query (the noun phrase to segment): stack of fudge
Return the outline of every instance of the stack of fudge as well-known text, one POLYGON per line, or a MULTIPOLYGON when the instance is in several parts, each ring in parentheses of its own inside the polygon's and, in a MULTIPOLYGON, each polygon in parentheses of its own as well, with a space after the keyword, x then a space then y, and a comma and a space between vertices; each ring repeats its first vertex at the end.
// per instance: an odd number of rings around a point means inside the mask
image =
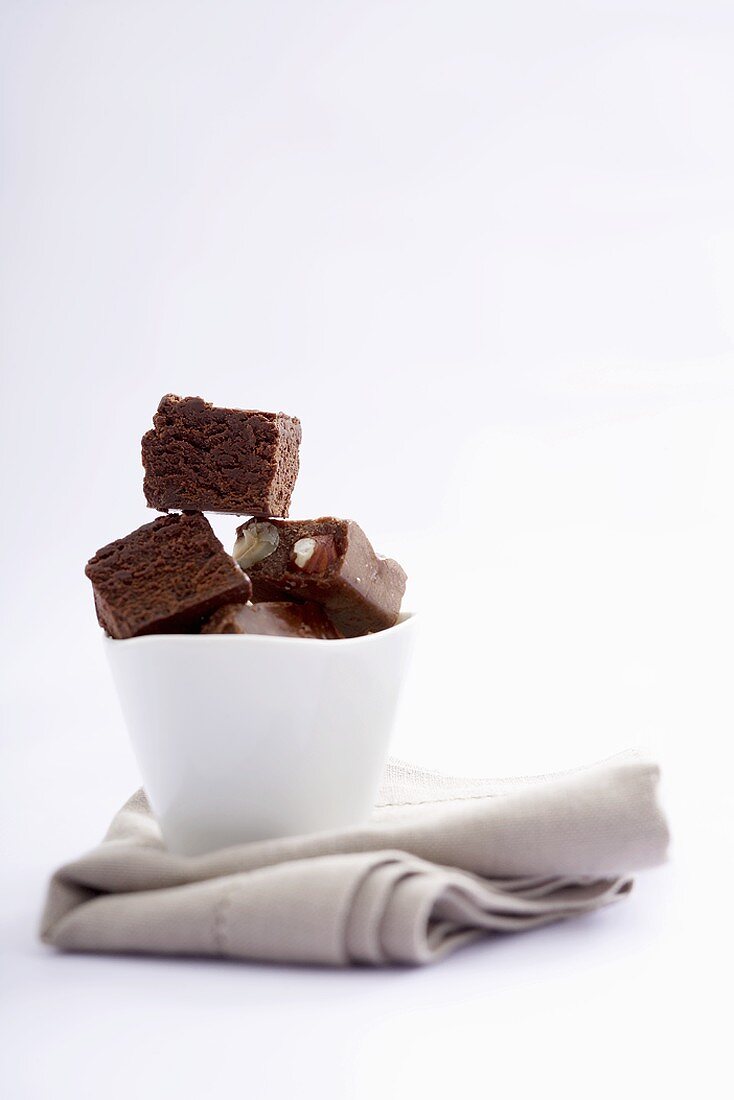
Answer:
POLYGON ((144 492, 148 506, 165 514, 97 551, 84 570, 92 583, 98 621, 111 638, 122 639, 153 633, 262 634, 331 640, 355 637, 385 629, 397 623, 407 575, 396 561, 378 556, 361 528, 354 521, 327 517, 314 520, 288 520, 290 502, 299 467, 300 421, 284 414, 216 407, 198 397, 163 396, 150 429, 143 437, 144 492), (225 513, 249 518, 237 528, 233 556, 224 551, 203 512, 225 513))

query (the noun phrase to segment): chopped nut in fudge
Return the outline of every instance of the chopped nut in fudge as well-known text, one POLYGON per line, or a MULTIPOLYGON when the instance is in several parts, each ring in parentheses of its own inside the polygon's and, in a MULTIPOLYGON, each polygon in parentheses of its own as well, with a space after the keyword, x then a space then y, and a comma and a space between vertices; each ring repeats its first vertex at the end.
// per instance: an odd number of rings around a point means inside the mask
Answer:
POLYGON ((161 511, 176 509, 259 516, 287 516, 299 465, 300 421, 285 414, 215 407, 199 397, 180 397, 168 394, 162 398, 153 419, 154 427, 142 438, 142 459, 145 470, 144 491, 148 505, 161 511))
POLYGON ((204 516, 196 513, 163 516, 100 549, 88 563, 85 571, 92 583, 99 623, 111 637, 121 639, 151 633, 197 632, 203 620, 223 604, 247 601, 251 593, 250 581, 223 548, 204 516))
POLYGON ((231 604, 217 610, 202 627, 202 634, 250 634, 333 640, 342 637, 322 607, 314 603, 297 603, 289 601, 249 604, 231 604))
POLYGON ((354 521, 324 517, 309 521, 267 520, 252 519, 238 528, 233 557, 252 579, 254 602, 289 600, 316 602, 325 608, 333 622, 345 637, 353 637, 391 627, 397 621, 406 582, 406 574, 397 562, 377 555, 360 527, 354 521))

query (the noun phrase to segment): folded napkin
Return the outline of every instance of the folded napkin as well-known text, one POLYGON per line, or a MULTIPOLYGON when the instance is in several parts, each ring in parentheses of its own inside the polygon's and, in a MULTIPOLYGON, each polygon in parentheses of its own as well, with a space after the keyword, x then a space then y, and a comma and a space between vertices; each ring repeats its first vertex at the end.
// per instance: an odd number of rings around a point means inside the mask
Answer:
POLYGON ((574 772, 528 779, 482 780, 447 777, 393 760, 387 767, 377 807, 366 826, 245 844, 190 858, 168 853, 144 793, 139 790, 118 813, 101 845, 57 871, 50 884, 41 930, 42 940, 63 950, 191 955, 338 965, 428 963, 485 934, 527 929, 594 910, 628 895, 632 884, 628 873, 663 862, 669 835, 657 801, 658 767, 631 752, 574 772))

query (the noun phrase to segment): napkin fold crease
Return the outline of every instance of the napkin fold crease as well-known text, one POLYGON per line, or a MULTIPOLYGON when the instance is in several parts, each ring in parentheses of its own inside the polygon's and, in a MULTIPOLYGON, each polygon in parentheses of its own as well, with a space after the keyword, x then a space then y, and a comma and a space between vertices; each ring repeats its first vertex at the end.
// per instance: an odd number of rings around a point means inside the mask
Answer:
POLYGON ((664 862, 669 833, 657 799, 658 767, 634 752, 598 764, 558 775, 520 779, 486 780, 442 776, 395 760, 388 763, 376 809, 367 825, 338 831, 245 844, 191 858, 168 853, 145 794, 139 790, 116 815, 104 840, 89 853, 61 868, 51 879, 40 931, 43 941, 63 950, 210 956, 288 963, 389 965, 429 963, 484 935, 528 929, 593 911, 625 897, 632 887, 631 873, 664 862))

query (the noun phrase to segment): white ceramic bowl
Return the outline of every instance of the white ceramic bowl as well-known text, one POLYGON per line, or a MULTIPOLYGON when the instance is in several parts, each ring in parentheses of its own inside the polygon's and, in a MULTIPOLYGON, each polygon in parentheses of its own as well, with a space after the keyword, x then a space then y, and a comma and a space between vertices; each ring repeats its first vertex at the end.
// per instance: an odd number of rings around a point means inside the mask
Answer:
POLYGON ((298 639, 251 635, 151 635, 125 640, 104 639, 106 651, 145 788, 170 851, 191 855, 247 841, 324 830, 363 823, 371 811, 384 765, 401 687, 411 650, 415 618, 405 613, 395 627, 372 635, 346 640, 298 639))

